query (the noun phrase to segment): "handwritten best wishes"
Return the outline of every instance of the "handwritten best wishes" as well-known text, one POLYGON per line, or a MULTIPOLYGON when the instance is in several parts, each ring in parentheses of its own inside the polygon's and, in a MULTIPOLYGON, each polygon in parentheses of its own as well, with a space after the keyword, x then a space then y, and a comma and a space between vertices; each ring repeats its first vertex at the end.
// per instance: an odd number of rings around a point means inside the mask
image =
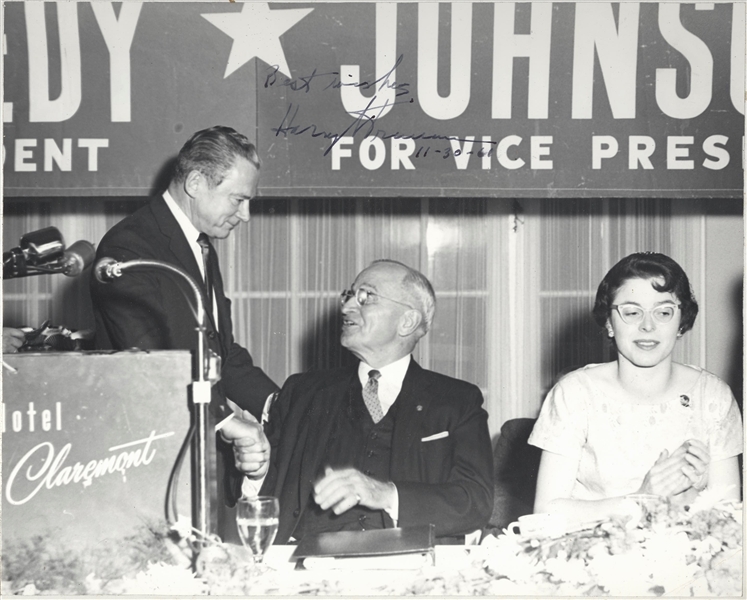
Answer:
MULTIPOLYGON (((264 88, 283 88, 295 94, 278 124, 270 129, 277 138, 301 137, 320 138, 329 142, 323 148, 323 155, 330 158, 331 171, 340 170, 344 162, 357 158, 360 165, 369 170, 379 169, 388 161, 391 170, 415 170, 414 159, 436 158, 453 159, 457 170, 467 169, 473 155, 482 171, 492 169, 495 164, 507 170, 527 168, 534 170, 550 170, 555 167, 551 154, 555 139, 553 135, 507 135, 495 140, 489 135, 457 135, 425 131, 407 132, 387 130, 379 126, 379 121, 397 105, 414 105, 410 83, 396 80, 396 71, 405 59, 401 53, 391 68, 375 79, 352 81, 350 73, 314 70, 308 75, 289 77, 280 74, 278 66, 270 67, 264 81, 264 88), (349 119, 339 127, 330 128, 319 123, 316 118, 305 116, 302 98, 307 94, 339 90, 342 98, 343 90, 351 88, 374 92, 371 97, 360 96, 361 104, 356 108, 343 104, 349 119)), ((590 135, 590 159, 592 170, 601 169, 605 161, 627 153, 628 170, 663 168, 670 170, 692 170, 695 165, 692 154, 698 151, 703 155, 702 165, 712 171, 727 167, 731 158, 727 149, 728 137, 716 134, 697 140, 680 136, 667 136, 665 147, 657 150, 656 141, 649 135, 631 133, 624 139, 609 135, 590 135)))
POLYGON ((337 90, 348 86, 378 92, 394 90, 394 101, 387 94, 382 100, 376 92, 362 109, 349 111, 353 120, 340 131, 328 131, 315 123, 301 124, 296 123, 301 105, 289 103, 286 112, 278 126, 271 129, 276 135, 285 137, 307 135, 316 138, 320 137, 331 142, 324 150, 324 156, 332 154, 332 169, 337 170, 340 166, 340 159, 351 155, 350 150, 342 147, 352 143, 356 138, 362 140, 360 153, 364 160, 364 167, 377 168, 384 162, 386 150, 381 140, 394 140, 398 143, 392 145, 394 168, 399 168, 399 163, 408 170, 414 167, 408 157, 426 158, 429 153, 447 158, 453 154, 457 157, 474 153, 481 157, 490 158, 493 153, 492 142, 489 137, 483 137, 481 147, 473 151, 474 135, 461 138, 457 136, 423 132, 416 133, 388 132, 382 129, 376 129, 376 121, 388 112, 395 105, 415 103, 413 98, 395 99, 410 96, 410 82, 397 82, 395 78, 396 69, 404 61, 404 55, 400 54, 393 66, 382 75, 371 81, 346 82, 341 80, 339 71, 320 72, 315 68, 310 75, 291 78, 279 75, 279 68, 276 64, 270 68, 264 82, 264 88, 281 87, 306 94, 316 91, 337 90), (429 141, 451 141, 451 147, 433 148, 429 145, 418 145, 414 142, 422 140, 429 141))

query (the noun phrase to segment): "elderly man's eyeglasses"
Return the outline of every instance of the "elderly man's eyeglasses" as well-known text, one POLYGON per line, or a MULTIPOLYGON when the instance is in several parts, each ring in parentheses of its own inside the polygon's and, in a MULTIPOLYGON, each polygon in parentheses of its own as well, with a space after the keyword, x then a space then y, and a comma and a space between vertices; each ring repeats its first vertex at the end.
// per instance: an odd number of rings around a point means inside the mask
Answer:
POLYGON ((340 299, 342 305, 346 304, 350 298, 354 298, 359 306, 371 305, 377 303, 379 298, 393 302, 412 309, 417 310, 409 304, 390 298, 381 295, 377 293, 360 287, 358 290, 348 289, 341 292, 340 299))
POLYGON ((659 323, 667 323, 672 320, 678 308, 682 308, 680 304, 670 303, 657 306, 652 309, 645 309, 638 305, 634 304, 628 304, 612 305, 611 308, 616 309, 622 320, 628 324, 637 324, 642 322, 646 314, 650 313, 655 321, 659 323))

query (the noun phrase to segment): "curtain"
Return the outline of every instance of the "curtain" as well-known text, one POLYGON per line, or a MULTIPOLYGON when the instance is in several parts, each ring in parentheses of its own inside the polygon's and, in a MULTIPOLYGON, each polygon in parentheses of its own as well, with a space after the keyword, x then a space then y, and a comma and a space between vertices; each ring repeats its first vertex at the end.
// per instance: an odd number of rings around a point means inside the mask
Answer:
MULTIPOLYGON (((706 254, 708 211, 742 222, 742 205, 739 201, 642 199, 596 200, 527 199, 372 198, 284 199, 263 198, 252 200, 250 224, 237 228, 227 239, 216 242, 227 294, 232 301, 235 337, 279 385, 292 373, 355 363, 353 357, 339 345, 339 295, 373 259, 397 259, 423 272, 434 285, 438 303, 433 329, 421 341, 414 357, 425 367, 475 383, 483 390, 493 435, 506 419, 536 415, 547 390, 563 371, 591 362, 604 362, 614 358, 605 336, 589 316, 597 286, 608 269, 623 256, 642 249, 669 253, 687 271, 702 307, 718 318, 736 321, 731 331, 740 331, 741 313, 709 286, 708 266, 716 259, 706 254)), ((16 246, 21 235, 53 224, 61 230, 68 245, 81 238, 97 243, 112 225, 143 204, 143 199, 12 199, 4 204, 3 248, 16 246)), ((5 325, 39 325, 45 318, 75 330, 93 327, 87 273, 75 279, 57 275, 3 281, 3 316, 5 325)), ((678 345, 676 360, 706 366, 705 315, 678 345)), ((735 267, 741 274, 742 238, 734 233, 720 243, 734 255, 735 267)), ((727 338, 707 342, 740 348, 739 343, 727 338)))
POLYGON ((419 270, 431 279, 438 298, 437 316, 431 332, 421 342, 415 356, 424 366, 486 386, 486 363, 483 351, 486 295, 485 216, 486 200, 434 201, 418 199, 311 199, 307 200, 253 200, 251 224, 217 245, 228 293, 233 300, 234 324, 240 338, 247 341, 253 355, 278 383, 291 373, 350 364, 355 360, 340 347, 339 293, 350 286, 358 273, 376 259, 386 258, 400 261, 419 270))

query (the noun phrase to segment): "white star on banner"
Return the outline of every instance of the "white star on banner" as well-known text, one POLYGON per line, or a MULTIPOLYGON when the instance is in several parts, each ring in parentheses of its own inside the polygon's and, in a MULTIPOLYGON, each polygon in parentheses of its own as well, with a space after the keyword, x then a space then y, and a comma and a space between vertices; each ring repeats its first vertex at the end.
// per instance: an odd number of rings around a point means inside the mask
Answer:
POLYGON ((227 77, 247 62, 256 57, 271 65, 277 65, 280 72, 290 77, 290 72, 279 37, 315 9, 314 8, 270 10, 268 3, 245 3, 240 13, 231 12, 202 14, 201 16, 232 38, 233 42, 224 77, 227 77))

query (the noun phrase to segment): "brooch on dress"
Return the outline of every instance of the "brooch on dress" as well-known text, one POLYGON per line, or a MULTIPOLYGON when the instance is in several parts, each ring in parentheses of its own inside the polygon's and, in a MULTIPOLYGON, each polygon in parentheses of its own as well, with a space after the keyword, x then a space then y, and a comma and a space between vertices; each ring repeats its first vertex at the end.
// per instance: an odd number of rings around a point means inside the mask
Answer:
POLYGON ((680 395, 680 402, 683 407, 689 407, 690 405, 690 400, 689 396, 682 394, 684 395, 680 395))

